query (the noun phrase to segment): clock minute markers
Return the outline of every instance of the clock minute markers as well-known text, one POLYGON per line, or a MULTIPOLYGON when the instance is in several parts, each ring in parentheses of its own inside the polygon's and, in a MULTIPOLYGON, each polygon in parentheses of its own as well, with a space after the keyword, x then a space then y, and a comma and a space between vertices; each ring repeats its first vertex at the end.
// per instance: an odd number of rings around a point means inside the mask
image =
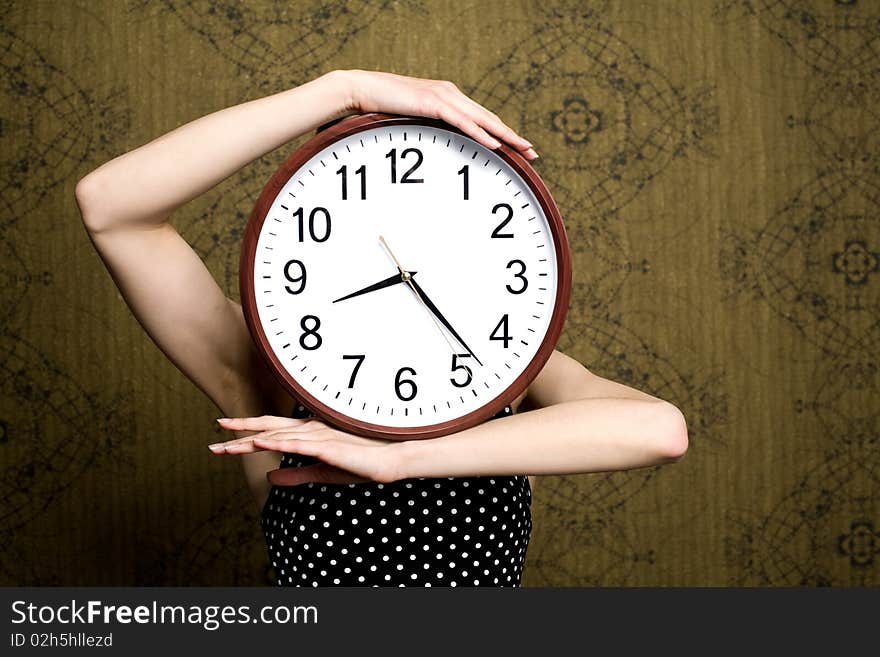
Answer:
MULTIPOLYGON (((335 303, 389 287, 401 282, 406 283, 411 289, 417 300, 423 305, 429 313, 454 354, 463 347, 471 357, 472 356, 479 365, 486 367, 440 310, 434 302, 417 281, 415 276, 418 272, 405 270, 382 236, 380 234, 380 240, 385 248, 388 252, 398 270, 398 275, 392 276, 352 293, 335 300, 331 303, 335 303)), ((509 191, 513 194, 513 199, 517 198, 521 196, 524 191, 514 189, 509 191)), ((503 183, 505 188, 515 180, 511 179, 506 180, 502 177, 497 183, 503 183)), ((483 381, 484 388, 490 388, 488 381, 483 381)), ((527 209, 531 204, 525 203, 520 209, 527 209)), ((473 395, 478 396, 477 390, 470 388, 473 395)), ((475 150, 471 159, 475 160, 478 154, 475 150)), ((499 381, 501 378, 497 372, 492 372, 499 381)), ((488 158, 483 166, 487 167, 491 162, 488 158)), ((514 353, 515 358, 521 358, 520 353, 514 353)), ((408 408, 404 408, 404 414, 408 416, 408 408)), ((500 169, 496 175, 507 172, 500 169)), ((408 141, 405 132, 403 138, 404 142, 408 141)), ((515 206, 515 201, 511 198, 510 204, 515 206)), ((538 217, 530 217, 529 221, 534 221, 538 217)), ((505 363, 505 366, 510 370, 510 364, 505 363)), ((460 396, 460 401, 465 404, 465 400, 460 396)), ((467 354, 458 353, 459 358, 467 354)), ((464 146, 460 146, 459 152, 463 151, 464 146)), ((537 332, 532 328, 528 329, 533 333, 537 332)), ((543 231, 535 231, 535 235, 539 234, 543 231)), ((389 135, 389 140, 393 139, 393 135, 389 135)), ((527 347, 528 343, 522 341, 527 347)), ((447 143, 447 148, 452 144, 447 143)), ((374 140, 378 141, 374 134, 374 140)), ((476 162, 474 166, 480 166, 476 162)), ((362 140, 361 145, 365 146, 362 140)), ((539 237, 537 241, 542 241, 539 237)), ((391 413, 394 414, 393 408, 391 413)), ((441 298, 441 303, 444 303, 441 298)))
MULTIPOLYGON (((440 426, 439 422, 454 421, 481 404, 492 391, 505 390, 528 362, 537 342, 543 340, 550 309, 554 307, 551 296, 557 287, 554 256, 555 234, 547 235, 547 229, 535 233, 539 225, 544 228, 544 218, 530 194, 530 179, 524 179, 521 172, 514 166, 515 176, 496 154, 482 149, 474 150, 472 143, 454 134, 445 147, 441 137, 450 137, 449 131, 431 130, 407 130, 405 136, 401 127, 391 126, 391 133, 383 124, 379 129, 371 129, 359 135, 354 133, 342 139, 331 141, 324 151, 319 151, 290 178, 287 186, 276 199, 293 209, 299 206, 291 205, 291 198, 306 206, 305 211, 310 211, 312 203, 320 205, 325 196, 338 199, 339 177, 331 175, 346 162, 357 166, 362 162, 358 158, 369 156, 387 167, 388 161, 378 159, 394 145, 399 149, 409 146, 422 148, 433 166, 440 167, 446 174, 468 165, 472 184, 477 179, 483 187, 470 189, 472 197, 479 195, 486 201, 504 201, 514 208, 520 230, 514 230, 517 239, 492 244, 504 248, 492 252, 492 259, 479 250, 485 244, 478 239, 486 237, 484 224, 465 225, 462 235, 456 235, 459 241, 449 242, 455 245, 454 257, 467 258, 471 283, 455 289, 449 281, 445 282, 445 265, 437 273, 441 278, 436 281, 430 277, 421 285, 424 276, 429 276, 419 254, 410 254, 406 241, 400 243, 404 248, 398 268, 390 262, 382 267, 381 263, 372 274, 367 269, 355 268, 354 273, 334 281, 334 277, 315 277, 308 296, 299 298, 320 303, 313 310, 319 314, 328 313, 327 323, 332 325, 337 337, 351 338, 360 326, 342 320, 361 319, 347 313, 351 311, 371 313, 377 303, 387 310, 389 316, 382 318, 382 324, 368 326, 370 340, 360 351, 371 349, 373 357, 388 360, 391 365, 404 364, 400 357, 419 371, 419 376, 411 377, 405 374, 403 379, 412 378, 419 384, 419 399, 408 405, 398 403, 390 384, 390 378, 384 370, 370 370, 370 377, 359 382, 370 386, 359 391, 360 410, 352 396, 347 399, 341 392, 333 402, 337 391, 334 386, 342 386, 342 376, 348 379, 347 367, 340 366, 339 354, 346 350, 333 349, 312 353, 302 353, 293 361, 299 351, 297 340, 300 336, 299 328, 292 325, 269 344, 282 359, 285 377, 299 383, 309 394, 313 394, 346 421, 350 418, 380 425, 383 433, 387 427, 440 426), (471 340, 481 345, 483 319, 494 321, 494 317, 482 316, 496 311, 501 312, 502 308, 511 311, 511 320, 518 318, 512 335, 514 340, 504 359, 503 352, 494 352, 498 357, 491 369, 485 364, 471 376, 465 376, 465 363, 472 369, 477 362, 463 336, 469 333, 471 340), (512 299, 520 305, 510 307, 502 305, 507 298, 502 291, 505 283, 517 290, 517 281, 495 271, 491 267, 500 264, 494 261, 508 253, 510 258, 517 256, 529 263, 529 295, 512 299), (418 315, 408 317, 406 311, 420 313, 406 308, 407 302, 396 299, 395 294, 404 294, 408 296, 411 292, 391 291, 380 298, 377 292, 402 282, 409 286, 417 303, 424 305, 446 341, 452 345, 448 353, 430 335, 432 330, 421 324, 418 315), (412 339, 419 337, 410 361, 394 341, 394 334, 406 341, 408 348, 412 339), (467 309, 476 315, 473 327, 463 320, 459 314, 467 309), (453 379, 466 385, 448 389, 446 381, 453 379), (422 266, 418 273, 403 268, 402 264, 422 266), (348 308, 338 305, 347 299, 356 307, 348 308), (418 143, 409 142, 409 134, 415 134, 418 143), (449 370, 450 353, 457 356, 449 370), (299 373, 306 360, 311 361, 303 373, 299 373), (388 272, 381 280, 374 277, 382 274, 383 267, 388 272), (521 206, 531 200, 531 205, 517 210, 517 202, 521 206), (498 274, 496 278, 491 278, 483 273, 498 274), (479 293, 483 291, 483 282, 487 283, 484 296, 479 293), (445 313, 446 326, 439 318, 445 313), (312 168, 308 176, 304 175, 310 164, 312 168), (517 348, 515 341, 527 342, 517 348), (398 144, 393 144, 393 135, 398 137, 398 144), (389 144, 384 143, 384 136, 389 136, 389 144), (331 297, 337 292, 344 292, 337 297, 331 297), (465 155, 462 150, 468 150, 471 155, 465 155), (468 362, 465 355, 471 356, 472 361, 468 362), (406 273, 411 280, 403 280, 406 273), (471 301, 477 302, 471 310, 471 301), (460 335, 453 330, 461 328, 460 335), (453 400, 459 396, 459 405, 453 400), (546 303, 538 305, 538 299, 546 303), (369 278, 372 284, 364 283, 369 278), (471 395, 464 394, 470 389, 471 395), (393 410, 393 418, 388 419, 393 410)), ((278 262, 292 248, 278 226, 277 237, 272 235, 274 223, 289 223, 290 212, 280 208, 285 213, 276 217, 270 215, 265 220, 266 230, 261 230, 262 242, 255 254, 259 263, 259 256, 269 257, 262 269, 256 269, 257 306, 268 335, 273 333, 270 328, 281 329, 282 320, 272 321, 283 307, 291 316, 284 315, 285 321, 294 322, 305 309, 286 308, 285 301, 294 299, 277 288, 279 284, 278 262), (262 286, 271 286, 273 293, 258 294, 262 286), (266 255, 263 245, 271 245, 275 250, 266 255), (274 274, 268 279, 260 280, 260 274, 270 273, 274 274)), ((356 245, 357 239, 333 240, 333 247, 321 250, 321 257, 338 264, 336 272, 343 271, 358 262, 363 256, 363 243, 356 245)), ((393 206, 400 206, 393 221, 403 221, 407 214, 424 208, 412 206, 412 197, 394 197, 394 190, 382 188, 376 190, 375 198, 393 206)), ((437 201, 446 202, 442 189, 447 186, 451 188, 449 196, 461 199, 462 178, 450 175, 442 177, 432 176, 425 188, 444 196, 437 201)), ((378 205, 364 208, 365 221, 361 227, 371 231, 374 239, 384 234, 381 210, 378 205)), ((305 255, 311 244, 296 245, 305 255)), ((441 256, 440 249, 430 251, 432 257, 441 256)), ((401 390, 404 397, 408 397, 406 384, 401 390)), ((506 227, 508 232, 517 225, 512 222, 506 227)), ((355 391, 342 389, 342 393, 351 394, 355 391)), ((442 244, 447 244, 447 237, 444 233, 442 244)), ((299 284, 294 284, 292 289, 296 291, 299 284)), ((487 350, 484 344, 480 351, 487 350)))

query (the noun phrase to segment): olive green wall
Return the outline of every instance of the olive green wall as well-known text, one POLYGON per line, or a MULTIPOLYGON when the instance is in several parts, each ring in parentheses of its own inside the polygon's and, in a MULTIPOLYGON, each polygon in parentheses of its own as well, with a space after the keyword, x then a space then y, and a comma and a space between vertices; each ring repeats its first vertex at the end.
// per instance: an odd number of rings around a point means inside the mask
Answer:
MULTIPOLYGON (((880 116, 880 3, 861 0, 594 2, 441 2, 341 0, 330 2, 91 1, 47 2, 0 2, 0 185, 0 584, 256 584, 270 582, 258 520, 236 462, 211 456, 205 445, 220 438, 214 406, 165 359, 130 314, 86 236, 73 199, 76 180, 102 163, 204 114, 296 85, 334 68, 369 68, 452 80, 532 140, 542 157, 536 165, 561 206, 572 243, 575 267, 571 312, 559 347, 598 373, 676 402, 689 420, 691 449, 679 464, 621 473, 539 478, 533 504, 534 530, 523 577, 525 585, 847 585, 880 583, 880 507, 878 503, 880 302, 880 116)), ((289 144, 238 173, 179 212, 173 222, 236 299, 238 250, 245 220, 266 179, 296 144, 289 144)))

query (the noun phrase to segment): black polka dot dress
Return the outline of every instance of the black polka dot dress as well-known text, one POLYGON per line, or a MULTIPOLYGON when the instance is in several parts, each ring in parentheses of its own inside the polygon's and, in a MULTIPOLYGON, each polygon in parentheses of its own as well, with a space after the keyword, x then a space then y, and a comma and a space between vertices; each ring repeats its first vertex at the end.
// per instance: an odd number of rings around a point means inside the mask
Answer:
MULTIPOLYGON (((262 511, 261 522, 278 586, 468 586, 519 587, 532 526, 530 485, 526 475, 403 479, 391 483, 323 484, 310 483, 286 487, 273 486, 262 511)), ((280 467, 296 467, 316 462, 316 457, 284 453, 280 467)), ((292 417, 311 417, 309 413, 297 406, 292 417)), ((494 417, 511 415, 509 406, 494 417)))

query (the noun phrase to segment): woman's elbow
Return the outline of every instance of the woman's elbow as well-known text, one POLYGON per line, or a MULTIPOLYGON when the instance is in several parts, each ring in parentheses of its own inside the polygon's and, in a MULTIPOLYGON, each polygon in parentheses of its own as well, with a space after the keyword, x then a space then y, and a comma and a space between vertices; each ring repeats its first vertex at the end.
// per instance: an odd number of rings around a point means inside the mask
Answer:
POLYGON ((662 402, 661 407, 661 418, 657 425, 662 428, 657 438, 658 455, 661 462, 666 463, 677 462, 682 460, 688 448, 688 432, 685 417, 679 408, 668 402, 662 402))
POLYGON ((103 191, 101 185, 94 176, 89 175, 79 180, 75 188, 75 199, 80 212, 83 223, 87 230, 91 233, 101 232, 104 227, 103 222, 98 219, 95 209, 99 203, 98 199, 103 191))

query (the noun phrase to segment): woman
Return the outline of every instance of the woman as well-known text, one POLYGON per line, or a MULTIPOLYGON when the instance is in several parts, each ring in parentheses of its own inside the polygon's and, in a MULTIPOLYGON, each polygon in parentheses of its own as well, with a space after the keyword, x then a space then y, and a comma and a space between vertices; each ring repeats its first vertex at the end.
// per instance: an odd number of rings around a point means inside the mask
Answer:
POLYGON ((519 585, 531 527, 530 502, 535 475, 596 472, 646 467, 680 460, 687 448, 687 429, 682 413, 671 403, 596 375, 556 350, 530 386, 498 417, 481 425, 441 438, 396 442, 353 436, 311 418, 268 372, 249 335, 239 303, 227 298, 201 261, 169 221, 175 211, 255 159, 325 123, 349 114, 376 111, 441 118, 493 150, 502 140, 531 160, 538 157, 531 144, 449 82, 420 79, 385 73, 354 70, 330 72, 302 86, 218 111, 182 126, 99 167, 77 183, 76 196, 88 234, 136 318, 167 357, 211 399, 226 417, 217 421, 237 438, 209 447, 216 454, 238 454, 262 516, 270 557, 281 585, 519 585))

